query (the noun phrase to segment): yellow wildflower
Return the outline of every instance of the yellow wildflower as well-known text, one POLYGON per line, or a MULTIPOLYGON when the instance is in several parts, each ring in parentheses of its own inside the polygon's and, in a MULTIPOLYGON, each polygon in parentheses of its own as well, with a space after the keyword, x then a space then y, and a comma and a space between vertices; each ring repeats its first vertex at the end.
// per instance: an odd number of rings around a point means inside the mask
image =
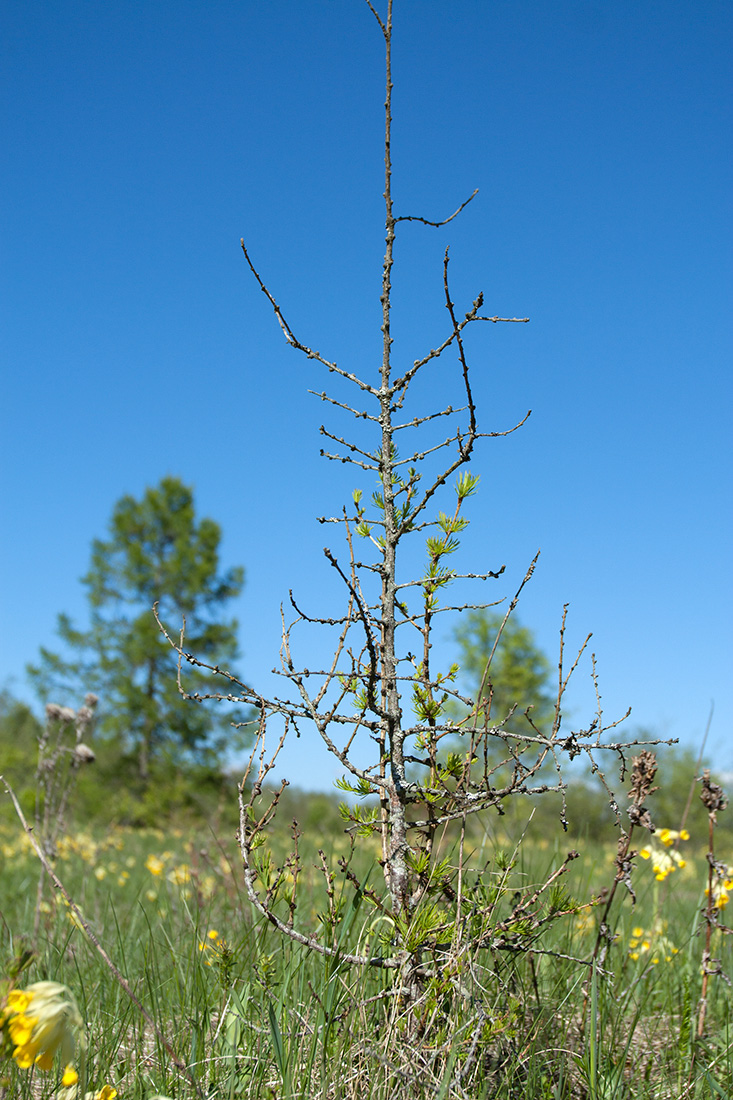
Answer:
POLYGON ((665 847, 670 847, 678 840, 687 840, 691 838, 689 833, 685 828, 679 831, 666 828, 662 828, 657 834, 660 840, 665 847))
POLYGON ((79 1092, 77 1085, 74 1084, 68 1087, 63 1088, 56 1093, 54 1100, 114 1100, 117 1096, 117 1090, 109 1085, 104 1085, 99 1091, 85 1091, 83 1098, 79 1092))
MULTIPOLYGON (((733 867, 724 867, 720 871, 716 869, 716 871, 712 886, 714 907, 718 909, 724 908, 728 903, 730 899, 730 893, 733 892, 733 867)), ((709 897, 710 891, 707 887, 704 894, 709 897)))
POLYGON ((672 956, 678 953, 678 950, 669 939, 666 933, 666 921, 656 920, 653 929, 648 932, 638 926, 632 929, 632 937, 629 941, 629 957, 636 962, 644 955, 651 953, 651 965, 657 965, 663 955, 665 961, 671 961, 672 956))
POLYGON ((67 987, 56 982, 45 981, 32 984, 24 990, 13 990, 8 994, 2 1018, 14 1047, 13 1056, 19 1068, 27 1069, 35 1064, 44 1070, 51 1070, 56 1052, 60 1053, 66 1066, 65 1076, 75 1072, 70 1065, 74 1052, 77 1039, 81 1037, 83 1022, 73 997, 67 987))
POLYGON ((652 865, 657 881, 664 881, 673 871, 686 867, 686 862, 676 849, 668 850, 658 847, 653 843, 640 850, 639 854, 643 859, 652 861, 652 865))
POLYGON ((169 874, 167 879, 177 885, 182 886, 189 882, 191 878, 191 874, 190 867, 185 863, 177 865, 169 874))
POLYGON ((164 868, 164 862, 160 859, 151 853, 147 857, 145 861, 145 866, 153 875, 158 876, 161 874, 164 868))
MULTIPOLYGON (((209 950, 216 952, 217 948, 220 947, 223 942, 220 938, 218 931, 214 929, 210 929, 207 934, 208 943, 204 941, 199 941, 199 951, 203 952, 209 950)), ((211 965, 211 961, 207 959, 206 964, 210 966, 211 965)))

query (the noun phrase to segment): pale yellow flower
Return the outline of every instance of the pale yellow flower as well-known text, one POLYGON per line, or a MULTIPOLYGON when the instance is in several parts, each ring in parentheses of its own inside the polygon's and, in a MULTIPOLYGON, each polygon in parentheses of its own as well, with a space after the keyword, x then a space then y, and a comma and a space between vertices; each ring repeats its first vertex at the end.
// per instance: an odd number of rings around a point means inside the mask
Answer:
POLYGON ((83 1022, 71 992, 65 986, 55 982, 46 981, 32 984, 23 990, 14 990, 9 993, 3 1013, 3 1019, 14 1047, 13 1056, 19 1068, 27 1069, 35 1064, 44 1070, 51 1070, 55 1055, 59 1053, 67 1067, 64 1076, 75 1072, 71 1066, 77 1040, 82 1040, 83 1022))
POLYGON ((686 866, 686 862, 677 850, 667 850, 659 848, 652 844, 640 850, 639 855, 646 860, 652 860, 652 865, 657 881, 664 881, 669 874, 686 866))
POLYGON ((652 861, 652 865, 657 881, 664 881, 673 871, 686 867, 686 862, 677 849, 672 847, 677 841, 689 839, 689 833, 684 829, 680 831, 664 828, 656 833, 654 839, 638 853, 643 859, 652 861))
POLYGON ((169 874, 167 879, 177 885, 182 886, 189 882, 191 878, 191 874, 190 867, 185 863, 177 865, 169 874))
POLYGON ((79 1092, 77 1084, 73 1084, 58 1091, 55 1095, 54 1100, 115 1100, 118 1094, 116 1089, 109 1085, 104 1085, 99 1091, 85 1091, 83 1098, 79 1092))
MULTIPOLYGON (((715 874, 712 885, 713 895, 713 903, 715 908, 720 909, 724 908, 728 903, 730 899, 730 895, 733 890, 733 868, 728 867, 715 874)), ((705 888, 705 895, 709 896, 709 888, 705 888)))

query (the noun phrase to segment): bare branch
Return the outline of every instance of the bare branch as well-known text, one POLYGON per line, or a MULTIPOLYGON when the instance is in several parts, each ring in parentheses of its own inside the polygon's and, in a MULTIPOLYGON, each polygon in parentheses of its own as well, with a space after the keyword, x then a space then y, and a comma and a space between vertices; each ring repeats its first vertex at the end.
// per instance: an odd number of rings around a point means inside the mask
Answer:
POLYGON ((381 718, 385 717, 384 712, 377 702, 375 692, 379 666, 377 657, 376 644, 372 631, 372 624, 367 610, 353 578, 347 578, 331 551, 326 547, 323 552, 327 559, 340 575, 356 603, 364 628, 365 636, 369 654, 369 662, 370 670, 367 688, 370 709, 381 718))
POLYGON ((355 374, 348 372, 337 366, 335 362, 329 361, 316 351, 299 341, 285 319, 280 307, 271 293, 266 286, 251 260, 243 239, 241 239, 240 244, 248 265, 261 289, 270 302, 282 331, 290 345, 304 354, 310 359, 315 359, 327 368, 330 372, 334 372, 351 381, 361 389, 376 395, 378 392, 375 388, 360 380, 355 374))
POLYGON ((364 419, 375 423, 379 423, 379 417, 370 414, 365 411, 360 411, 350 406, 331 397, 324 391, 320 391, 308 390, 307 392, 312 395, 317 397, 321 400, 343 409, 353 414, 356 419, 364 419))
POLYGON ((374 471, 378 470, 377 466, 373 464, 363 462, 348 455, 336 454, 329 452, 324 449, 319 449, 320 456, 332 461, 337 461, 346 464, 352 464, 362 469, 374 471))
MULTIPOLYGON (((377 21, 384 36, 387 40, 390 32, 388 28, 391 28, 391 19, 389 17, 387 27, 384 23, 370 0, 366 0, 367 5, 377 21)), ((391 4, 392 0, 389 0, 389 16, 391 17, 391 4)))
POLYGON ((473 192, 457 209, 454 213, 447 218, 441 221, 432 221, 420 216, 400 216, 395 219, 396 222, 408 221, 409 222, 416 221, 429 226, 437 227, 441 227, 446 225, 459 215, 462 211, 475 197, 478 193, 478 187, 473 192))

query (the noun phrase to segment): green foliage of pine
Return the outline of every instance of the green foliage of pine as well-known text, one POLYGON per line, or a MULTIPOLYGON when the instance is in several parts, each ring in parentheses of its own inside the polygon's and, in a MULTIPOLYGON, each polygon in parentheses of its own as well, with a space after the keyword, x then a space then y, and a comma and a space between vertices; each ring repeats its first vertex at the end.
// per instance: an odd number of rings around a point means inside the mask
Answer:
MULTIPOLYGON (((177 657, 154 619, 153 605, 170 635, 178 637, 185 618, 187 643, 204 662, 231 670, 238 653, 236 620, 225 616, 226 605, 241 592, 244 574, 241 566, 222 572, 219 563, 220 526, 210 519, 196 517, 192 490, 176 478, 168 476, 137 499, 129 495, 119 499, 112 512, 107 539, 93 540, 89 569, 82 579, 89 606, 89 628, 79 630, 65 613, 58 616, 58 635, 68 657, 42 647, 38 664, 28 668, 31 680, 42 700, 74 704, 89 689, 99 694, 101 702, 97 736, 115 744, 119 759, 135 758, 140 783, 150 786, 156 765, 174 759, 212 768, 221 763, 224 753, 241 748, 246 739, 232 724, 246 720, 247 708, 191 706, 182 699, 177 683, 177 657)), ((187 684, 190 692, 205 696, 215 689, 212 675, 198 668, 189 672, 187 684)))

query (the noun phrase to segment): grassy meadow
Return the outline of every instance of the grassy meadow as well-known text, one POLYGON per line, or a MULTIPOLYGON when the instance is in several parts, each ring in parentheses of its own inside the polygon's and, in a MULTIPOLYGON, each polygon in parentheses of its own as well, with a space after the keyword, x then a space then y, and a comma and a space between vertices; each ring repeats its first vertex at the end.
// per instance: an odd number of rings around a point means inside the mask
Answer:
MULTIPOLYGON (((622 883, 605 912, 616 873, 616 841, 581 841, 550 833, 544 820, 509 837, 496 817, 487 833, 474 824, 464 838, 460 889, 470 937, 433 948, 432 968, 416 999, 407 999, 399 972, 372 967, 360 968, 314 953, 282 935, 254 911, 246 896, 232 815, 212 827, 199 823, 164 830, 116 827, 65 834, 59 842, 55 870, 99 941, 151 1018, 147 1021, 87 937, 61 892, 46 880, 41 897, 37 941, 32 943, 40 864, 20 826, 6 817, 0 825, 0 961, 3 976, 20 987, 41 980, 58 981, 72 989, 87 1027, 88 1044, 78 1096, 100 1096, 105 1083, 123 1100, 213 1098, 502 1097, 594 1100, 733 1096, 733 1050, 731 1042, 731 938, 720 926, 712 929, 708 984, 704 1020, 700 1023, 707 876, 706 837, 652 839, 641 833, 630 876, 637 903, 622 883), (523 921, 516 901, 540 892, 533 909, 541 921, 523 921), (605 954, 597 952, 599 925, 605 916, 612 937, 605 954), (572 848, 579 852, 552 881, 572 848)), ((376 957, 394 935, 393 921, 375 900, 384 892, 375 839, 360 840, 351 866, 361 887, 356 891, 337 865, 350 852, 350 841, 329 798, 300 798, 299 891, 294 926, 348 951, 376 957), (323 871, 319 848, 336 871, 332 881, 323 871)), ((0 1066, 0 1096, 16 1100, 75 1095, 61 1086, 62 1065, 47 1072, 18 1068, 10 1056, 0 1066)), ((262 859, 260 881, 283 867, 277 904, 287 918, 293 875, 286 865, 292 829, 287 807, 270 832, 272 860, 262 859)), ((446 836, 445 857, 457 867, 458 847, 446 836)), ((713 916, 723 924, 726 912, 721 893, 713 916)))

